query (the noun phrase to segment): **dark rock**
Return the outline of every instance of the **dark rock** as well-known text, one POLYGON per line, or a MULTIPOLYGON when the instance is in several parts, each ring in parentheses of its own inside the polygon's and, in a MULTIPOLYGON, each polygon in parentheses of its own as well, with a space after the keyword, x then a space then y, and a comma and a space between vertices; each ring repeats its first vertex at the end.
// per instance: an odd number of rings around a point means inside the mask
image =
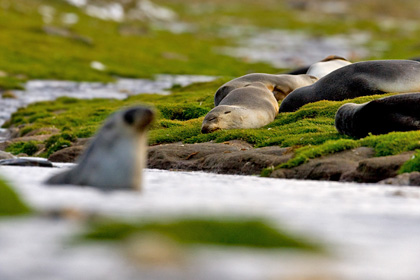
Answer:
POLYGON ((409 152, 401 154, 390 156, 372 158, 360 161, 358 166, 355 171, 344 175, 341 179, 341 181, 349 181, 373 183, 383 180, 388 178, 397 176, 398 171, 403 164, 411 158, 413 152, 409 152))
POLYGON ((235 140, 222 143, 174 144, 161 145, 149 147, 148 164, 148 168, 169 169, 196 171, 203 171, 228 174, 241 174, 245 175, 260 174, 261 170, 269 166, 275 166, 288 160, 293 154, 287 152, 288 148, 271 147, 259 148, 255 149, 249 144, 245 142, 235 140))
POLYGON ((59 150, 55 152, 48 157, 48 160, 54 162, 62 162, 71 163, 75 162, 78 156, 84 151, 85 147, 86 146, 78 145, 77 146, 73 146, 59 150))
POLYGON ((405 173, 404 173, 392 178, 388 178, 384 180, 379 181, 378 183, 380 184, 384 184, 406 186, 420 186, 420 172, 415 171, 417 172, 405 173))
POLYGON ((290 169, 280 169, 273 171, 270 177, 278 178, 301 179, 319 180, 340 181, 343 175, 355 171, 360 160, 372 157, 374 156, 374 151, 372 148, 362 147, 345 151, 334 154, 321 157, 320 158, 312 159, 307 163, 290 169))
POLYGON ((28 166, 47 167, 53 167, 53 165, 50 161, 42 159, 38 159, 20 158, 13 158, 15 159, 10 159, 0 160, 0 165, 22 166, 28 166))

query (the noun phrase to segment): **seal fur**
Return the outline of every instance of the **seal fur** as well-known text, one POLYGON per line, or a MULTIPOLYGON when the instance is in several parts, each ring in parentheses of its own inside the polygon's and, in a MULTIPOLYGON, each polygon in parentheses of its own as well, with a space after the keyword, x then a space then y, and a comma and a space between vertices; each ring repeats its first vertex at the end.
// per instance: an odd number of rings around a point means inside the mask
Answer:
POLYGON ((214 98, 214 103, 217 107, 223 99, 232 91, 250 84, 258 82, 263 84, 271 91, 272 91, 277 101, 286 97, 289 93, 298 88, 312 84, 318 80, 316 77, 311 76, 304 74, 300 75, 280 74, 276 75, 260 73, 251 73, 232 80, 226 83, 219 88, 216 92, 214 98))
POLYGON ((336 70, 347 65, 351 64, 351 62, 344 58, 339 56, 332 55, 327 57, 319 62, 312 64, 309 68, 306 74, 309 75, 317 77, 319 79, 336 70))
POLYGON ((389 93, 393 92, 398 93, 416 92, 420 90, 420 62, 409 60, 378 60, 376 61, 367 61, 354 63, 338 69, 332 72, 311 85, 297 89, 288 95, 281 104, 280 108, 280 112, 290 112, 295 111, 305 104, 322 100, 328 100, 337 101, 369 95, 389 93))
POLYGON ((77 165, 71 169, 53 176, 46 181, 47 184, 68 184, 96 187, 102 190, 131 189, 141 190, 142 171, 146 163, 147 142, 146 133, 147 128, 153 119, 154 112, 148 108, 139 106, 126 109, 115 113, 109 117, 97 133, 84 153, 79 157, 77 165))
POLYGON ((405 94, 401 94, 378 99, 362 104, 347 103, 341 106, 338 110, 335 117, 335 125, 338 132, 357 138, 361 138, 366 136, 370 133, 375 134, 383 134, 395 131, 407 131, 420 129, 420 93, 409 93, 405 94))
POLYGON ((209 133, 221 129, 257 128, 261 127, 273 121, 278 113, 278 103, 271 91, 263 84, 259 82, 254 82, 243 87, 232 90, 222 101, 205 116, 201 129, 202 133, 209 133))

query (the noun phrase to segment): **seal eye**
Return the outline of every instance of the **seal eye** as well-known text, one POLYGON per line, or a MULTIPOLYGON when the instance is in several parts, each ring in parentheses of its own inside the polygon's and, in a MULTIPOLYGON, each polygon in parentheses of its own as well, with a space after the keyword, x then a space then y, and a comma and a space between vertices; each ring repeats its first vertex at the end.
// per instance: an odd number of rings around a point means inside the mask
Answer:
POLYGON ((131 109, 125 112, 123 117, 125 122, 130 125, 132 125, 133 124, 135 119, 135 115, 137 110, 136 108, 132 109, 131 109))
POLYGON ((215 121, 213 120, 217 119, 217 117, 213 117, 208 120, 209 121, 215 121))
POLYGON ((224 114, 228 114, 232 112, 231 111, 228 111, 224 112, 224 114))

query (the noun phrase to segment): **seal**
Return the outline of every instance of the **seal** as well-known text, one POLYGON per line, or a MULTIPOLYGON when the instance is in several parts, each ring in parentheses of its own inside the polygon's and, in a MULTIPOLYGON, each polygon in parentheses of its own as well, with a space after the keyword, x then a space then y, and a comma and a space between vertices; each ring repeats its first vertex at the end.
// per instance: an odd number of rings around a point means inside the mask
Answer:
POLYGON ((347 65, 351 64, 351 62, 344 58, 339 56, 333 55, 331 55, 318 62, 311 65, 308 70, 306 74, 309 75, 317 77, 319 79, 336 70, 347 65))
POLYGON ((288 95, 282 102, 280 108, 280 112, 290 112, 295 111, 306 104, 322 100, 327 100, 338 101, 369 95, 389 93, 403 93, 420 91, 420 62, 409 60, 378 60, 376 61, 367 61, 359 62, 347 65, 332 72, 311 85, 297 89, 288 95))
POLYGON ((221 102, 206 115, 203 121, 201 129, 202 133, 209 133, 221 129, 259 128, 273 121, 277 115, 279 107, 276 99, 271 91, 262 83, 258 82, 254 82, 243 87, 232 90, 221 102))
POLYGON ((376 134, 385 134, 394 131, 407 131, 420 129, 420 93, 406 93, 378 99, 362 104, 347 103, 341 106, 336 113, 335 118, 335 126, 339 133, 348 135, 352 137, 359 138, 366 137, 369 133, 376 134))
POLYGON ((272 91, 276 99, 280 100, 286 97, 289 93, 298 88, 312 84, 318 80, 317 78, 304 74, 300 75, 280 74, 276 75, 260 73, 251 73, 232 80, 226 83, 219 88, 216 92, 214 98, 214 103, 217 107, 223 99, 232 91, 239 88, 243 87, 252 83, 258 82, 263 84, 271 91, 272 91))
POLYGON ((95 187, 105 191, 121 189, 141 189, 142 171, 146 164, 147 142, 146 132, 147 128, 153 119, 154 114, 152 110, 145 107, 138 106, 125 109, 115 113, 108 118, 104 124, 99 130, 86 150, 78 159, 78 164, 73 168, 53 176, 46 181, 47 184, 59 185, 64 184, 78 185, 95 187))

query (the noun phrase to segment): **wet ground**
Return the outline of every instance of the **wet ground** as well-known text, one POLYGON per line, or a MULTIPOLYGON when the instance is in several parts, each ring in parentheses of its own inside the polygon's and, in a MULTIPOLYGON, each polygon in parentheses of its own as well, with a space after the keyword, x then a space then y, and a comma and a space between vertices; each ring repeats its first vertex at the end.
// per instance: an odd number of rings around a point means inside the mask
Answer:
POLYGON ((162 217, 207 215, 228 216, 251 216, 264 217, 295 232, 308 236, 325 244, 330 253, 322 257, 287 251, 253 250, 214 247, 195 249, 183 252, 183 261, 158 268, 146 263, 140 264, 128 256, 125 246, 115 247, 105 244, 72 244, 68 241, 81 231, 80 224, 68 221, 40 218, 1 220, 0 228, 0 279, 137 279, 141 275, 143 279, 403 279, 418 279, 420 252, 420 189, 411 187, 289 180, 211 174, 146 170, 143 193, 124 191, 105 194, 91 188, 68 187, 48 187, 41 182, 59 170, 48 168, 24 167, 1 167, 0 174, 11 181, 23 198, 37 209, 44 210, 62 208, 69 208, 119 217, 162 217))

